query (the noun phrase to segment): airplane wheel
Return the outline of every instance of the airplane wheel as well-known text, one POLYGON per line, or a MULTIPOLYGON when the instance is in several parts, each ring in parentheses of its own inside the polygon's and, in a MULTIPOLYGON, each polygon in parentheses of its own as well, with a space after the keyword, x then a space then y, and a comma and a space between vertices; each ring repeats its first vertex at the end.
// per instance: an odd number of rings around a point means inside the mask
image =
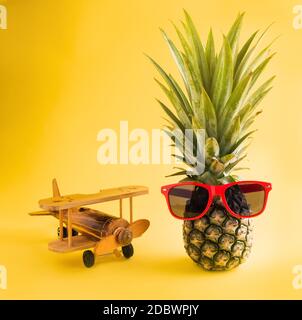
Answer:
POLYGON ((94 253, 90 250, 86 250, 85 252, 84 250, 83 257, 83 262, 86 267, 89 268, 93 266, 95 262, 95 257, 94 253))
MULTIPOLYGON (((63 227, 63 238, 67 238, 68 234, 67 229, 66 227, 63 227)), ((72 236, 77 236, 78 234, 78 232, 77 231, 73 229, 72 232, 72 236)), ((60 235, 60 227, 57 228, 57 234, 59 238, 60 235)))
POLYGON ((133 248, 132 244, 127 245, 122 247, 122 252, 125 258, 129 259, 129 258, 133 256, 134 252, 134 248, 133 248))
MULTIPOLYGON (((63 227, 63 238, 66 238, 67 236, 67 228, 65 227, 63 227)), ((57 228, 57 234, 59 238, 60 235, 60 227, 57 228)))

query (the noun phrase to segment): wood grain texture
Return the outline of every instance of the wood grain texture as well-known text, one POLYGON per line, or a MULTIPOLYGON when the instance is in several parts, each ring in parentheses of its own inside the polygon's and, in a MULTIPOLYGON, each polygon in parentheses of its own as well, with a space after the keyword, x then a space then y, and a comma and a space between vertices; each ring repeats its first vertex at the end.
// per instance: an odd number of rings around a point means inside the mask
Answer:
POLYGON ((63 217, 64 213, 63 210, 60 210, 59 213, 59 236, 60 240, 63 240, 63 217))
POLYGON ((133 221, 133 199, 131 196, 129 199, 130 216, 130 223, 134 222, 133 221))
POLYGON ((40 207, 45 210, 56 211, 61 209, 65 209, 104 202, 137 196, 147 194, 148 192, 148 188, 144 186, 127 186, 123 187, 102 190, 98 193, 92 194, 78 194, 68 195, 57 198, 49 198, 40 200, 39 203, 40 207))
POLYGON ((121 252, 117 249, 115 249, 114 248, 113 253, 117 258, 121 258, 122 256, 121 252))
POLYGON ((54 216, 55 214, 55 212, 51 211, 37 211, 33 212, 30 212, 29 215, 32 216, 54 216))
POLYGON ((115 235, 111 235, 101 240, 96 244, 95 249, 94 251, 96 255, 101 255, 111 253, 121 245, 116 241, 116 239, 115 235))
MULTIPOLYGON (((127 228, 130 224, 124 219, 112 216, 100 211, 89 208, 82 207, 78 210, 74 208, 71 213, 72 224, 72 228, 77 231, 81 233, 85 233, 94 237, 100 239, 112 234, 116 228, 121 227, 127 228)), ((67 210, 63 210, 63 221, 66 226, 67 224, 67 210)), ((59 218, 58 217, 59 213, 55 213, 55 217, 59 218)))
POLYGON ((52 181, 53 197, 54 198, 60 198, 61 196, 58 186, 56 179, 53 179, 52 181))
POLYGON ((121 219, 123 215, 123 199, 119 199, 119 213, 121 219))
POLYGON ((68 246, 71 247, 72 247, 72 221, 73 209, 71 208, 70 207, 67 211, 67 221, 68 237, 68 246))
POLYGON ((135 220, 132 224, 131 223, 128 229, 132 232, 133 238, 135 238, 139 237, 149 228, 150 224, 149 220, 145 219, 135 220))
POLYGON ((73 237, 72 246, 68 246, 68 239, 58 240, 53 241, 48 244, 48 249, 55 252, 62 253, 66 253, 74 251, 88 249, 88 248, 92 248, 96 245, 96 241, 95 241, 91 238, 84 235, 78 235, 80 236, 75 236, 73 237))

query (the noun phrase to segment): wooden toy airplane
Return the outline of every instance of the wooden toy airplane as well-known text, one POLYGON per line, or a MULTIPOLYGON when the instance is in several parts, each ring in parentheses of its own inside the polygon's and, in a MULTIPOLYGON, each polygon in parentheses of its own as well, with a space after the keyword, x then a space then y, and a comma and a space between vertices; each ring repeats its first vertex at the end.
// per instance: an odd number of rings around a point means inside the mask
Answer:
POLYGON ((53 178, 53 198, 39 200, 39 206, 46 211, 31 212, 30 216, 40 216, 49 215, 53 216, 59 220, 58 235, 60 239, 50 242, 48 246, 49 250, 61 253, 65 253, 80 250, 90 249, 83 252, 83 262, 86 267, 93 267, 95 260, 95 256, 111 253, 113 253, 117 256, 122 256, 118 248, 121 248, 124 257, 129 258, 134 254, 133 247, 131 243, 133 239, 142 235, 148 228, 150 224, 149 220, 143 219, 133 221, 133 197, 146 194, 148 193, 148 188, 143 186, 128 186, 103 190, 98 193, 92 194, 77 194, 61 196, 56 180, 53 178), (119 200, 119 218, 107 214, 84 206, 114 200, 119 200), (122 200, 129 197, 130 203, 130 223, 123 218, 122 200))

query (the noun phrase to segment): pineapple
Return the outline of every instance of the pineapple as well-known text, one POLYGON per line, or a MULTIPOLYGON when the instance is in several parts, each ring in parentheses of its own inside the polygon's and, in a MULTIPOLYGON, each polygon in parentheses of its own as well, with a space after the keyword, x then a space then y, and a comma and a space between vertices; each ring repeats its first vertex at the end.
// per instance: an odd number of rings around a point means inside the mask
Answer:
MULTIPOLYGON (((259 42, 268 29, 261 34, 257 31, 252 34, 244 44, 240 47, 239 38, 244 14, 239 14, 229 31, 223 38, 222 48, 216 53, 212 29, 208 35, 207 41, 204 46, 189 14, 185 11, 185 18, 182 23, 183 31, 174 25, 181 46, 179 50, 163 30, 162 33, 175 61, 184 85, 179 84, 171 74, 166 73, 156 61, 149 57, 163 79, 164 83, 156 79, 174 109, 169 108, 164 102, 158 101, 168 116, 166 130, 177 148, 175 137, 170 133, 177 129, 181 130, 192 129, 194 133, 198 129, 204 129, 206 138, 205 151, 205 171, 198 176, 188 175, 187 167, 192 166, 183 153, 182 159, 186 168, 178 168, 179 171, 169 176, 177 176, 186 175, 182 181, 197 181, 213 185, 223 184, 235 181, 239 178, 233 172, 242 168, 237 168, 237 164, 245 158, 249 141, 254 131, 249 129, 260 112, 257 107, 272 87, 273 77, 257 85, 259 78, 274 55, 270 50, 272 43, 261 50, 257 50, 259 42)), ((206 215, 199 219, 192 221, 185 221, 183 225, 183 236, 185 249, 188 254, 198 265, 207 270, 230 270, 242 263, 247 259, 251 251, 253 228, 251 219, 236 219, 228 213, 220 199, 215 199, 206 215)), ((244 211, 245 202, 240 194, 227 195, 244 211)), ((196 134, 192 141, 196 143, 196 134)))

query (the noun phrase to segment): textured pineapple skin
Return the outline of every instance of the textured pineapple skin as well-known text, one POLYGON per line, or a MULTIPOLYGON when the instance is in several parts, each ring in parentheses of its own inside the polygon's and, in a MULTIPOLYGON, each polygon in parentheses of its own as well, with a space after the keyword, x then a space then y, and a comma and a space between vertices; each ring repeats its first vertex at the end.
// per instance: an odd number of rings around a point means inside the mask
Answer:
POLYGON ((204 269, 211 271, 219 271, 230 270, 236 267, 240 264, 246 261, 250 254, 252 245, 253 227, 251 219, 237 219, 230 215, 224 207, 222 203, 214 202, 208 212, 201 218, 196 220, 184 221, 183 228, 183 236, 185 249, 190 258, 204 269))

